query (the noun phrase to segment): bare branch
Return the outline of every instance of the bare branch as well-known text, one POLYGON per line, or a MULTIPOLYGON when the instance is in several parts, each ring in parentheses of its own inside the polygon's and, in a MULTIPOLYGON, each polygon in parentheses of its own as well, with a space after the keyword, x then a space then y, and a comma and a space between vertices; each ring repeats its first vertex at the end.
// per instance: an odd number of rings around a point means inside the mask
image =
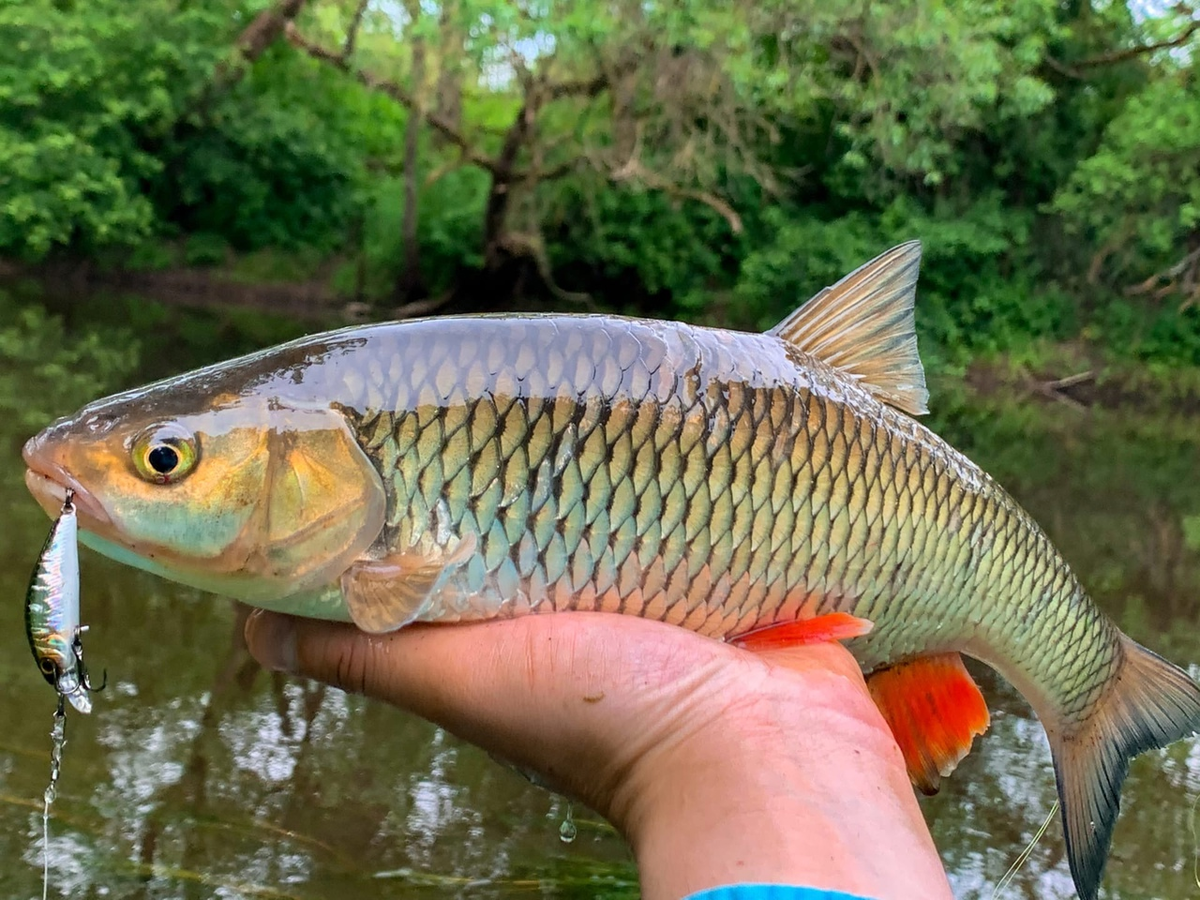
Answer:
POLYGON ((307 0, 280 0, 256 16, 235 40, 236 56, 221 62, 216 69, 211 83, 206 90, 206 99, 210 99, 213 93, 228 89, 238 82, 249 66, 259 58, 283 33, 286 27, 302 10, 307 0))
POLYGON ((606 74, 601 73, 590 79, 573 81, 560 82, 546 85, 547 95, 550 100, 556 100, 574 96, 594 97, 603 92, 609 86, 609 80, 606 74))
POLYGON ((575 292, 564 289, 554 280, 550 263, 545 251, 544 242, 539 234, 534 235, 509 232, 501 240, 504 251, 515 257, 523 257, 533 262, 539 276, 548 290, 558 299, 571 304, 590 306, 592 301, 591 295, 585 292, 575 292))
POLYGON ((370 0, 360 0, 348 27, 341 54, 342 59, 348 61, 354 53, 357 36, 370 0))
POLYGON ((1081 372, 1058 379, 1040 380, 1022 366, 1021 371, 1029 391, 1076 409, 1086 409, 1087 405, 1069 394, 1068 390, 1073 387, 1094 382, 1096 377, 1093 371, 1087 371, 1081 372))
POLYGON ((423 188, 427 189, 433 185, 442 178, 461 167, 465 162, 460 156, 447 161, 430 172, 425 178, 423 182, 423 188))
POLYGON ((1127 287, 1123 293, 1127 296, 1149 295, 1157 301, 1177 292, 1181 292, 1185 295, 1184 309, 1194 305, 1200 297, 1200 247, 1197 247, 1172 266, 1154 274, 1140 283, 1127 287))
POLYGON ((1150 44, 1142 45, 1120 51, 1116 51, 1073 62, 1072 66, 1077 69, 1082 69, 1110 65, 1162 50, 1181 46, 1200 30, 1200 18, 1192 22, 1184 31, 1174 38, 1150 44))
POLYGON ((740 216, 729 203, 710 192, 678 185, 646 168, 638 161, 633 158, 620 170, 609 175, 610 180, 615 182, 636 180, 642 182, 652 189, 660 191, 668 195, 701 203, 711 208, 725 219, 734 234, 740 234, 743 229, 743 224, 740 216))
POLYGON ((453 300, 453 293, 448 291, 441 295, 407 303, 393 309, 390 314, 391 320, 399 320, 415 318, 429 315, 447 305, 453 300))
POLYGON ((1154 53, 1158 51, 1182 46, 1200 31, 1200 19, 1195 19, 1178 35, 1171 39, 1100 54, 1096 56, 1065 63, 1049 56, 1045 58, 1046 64, 1059 73, 1075 79, 1082 79, 1087 77, 1082 70, 1118 64, 1142 56, 1154 53))
POLYGON ((1078 80, 1082 80, 1087 77, 1080 71, 1073 68, 1051 56, 1045 56, 1043 62, 1051 69, 1066 77, 1078 80))
POLYGON ((258 58, 280 35, 288 24, 300 13, 305 4, 305 0, 282 0, 259 14, 241 34, 237 41, 237 47, 244 59, 251 62, 258 58))
MULTIPOLYGON (((289 23, 285 33, 290 43, 310 56, 327 63, 352 76, 367 88, 386 94, 410 111, 420 111, 417 101, 411 92, 395 82, 380 78, 364 70, 351 66, 348 61, 337 54, 309 41, 301 35, 293 23, 289 23)), ((495 174, 497 167, 495 161, 477 149, 466 136, 443 116, 434 112, 424 112, 425 120, 449 142, 460 149, 465 159, 495 174)))
POLYGON ((533 179, 540 181, 554 180, 565 176, 578 168, 583 161, 582 157, 578 156, 547 169, 520 173, 516 176, 515 181, 527 181, 533 179))

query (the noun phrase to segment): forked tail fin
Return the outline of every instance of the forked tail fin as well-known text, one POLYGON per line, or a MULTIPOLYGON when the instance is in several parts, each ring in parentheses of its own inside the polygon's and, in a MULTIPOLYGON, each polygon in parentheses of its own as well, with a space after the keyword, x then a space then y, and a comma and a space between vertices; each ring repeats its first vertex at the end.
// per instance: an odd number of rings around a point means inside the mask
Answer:
POLYGON ((1160 748, 1200 730, 1200 687, 1183 671, 1127 638, 1122 636, 1123 663, 1090 719, 1070 737, 1052 731, 1050 735, 1070 869, 1081 900, 1096 899, 1120 802, 1120 793, 1132 757, 1149 749, 1160 748))

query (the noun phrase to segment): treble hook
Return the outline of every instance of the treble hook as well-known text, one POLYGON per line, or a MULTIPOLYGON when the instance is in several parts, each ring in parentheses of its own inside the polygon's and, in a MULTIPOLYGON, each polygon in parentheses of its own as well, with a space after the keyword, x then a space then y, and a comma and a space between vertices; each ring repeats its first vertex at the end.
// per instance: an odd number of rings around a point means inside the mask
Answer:
POLYGON ((102 669, 102 683, 98 686, 94 686, 91 680, 90 675, 83 660, 83 652, 81 634, 88 626, 80 628, 73 641, 73 649, 80 672, 80 683, 89 692, 98 692, 104 690, 107 684, 107 669, 102 669))
POLYGON ((90 692, 96 692, 103 691, 107 684, 107 672, 106 667, 102 672, 102 683, 98 686, 94 686, 86 669, 81 666, 81 683, 86 690, 90 692))

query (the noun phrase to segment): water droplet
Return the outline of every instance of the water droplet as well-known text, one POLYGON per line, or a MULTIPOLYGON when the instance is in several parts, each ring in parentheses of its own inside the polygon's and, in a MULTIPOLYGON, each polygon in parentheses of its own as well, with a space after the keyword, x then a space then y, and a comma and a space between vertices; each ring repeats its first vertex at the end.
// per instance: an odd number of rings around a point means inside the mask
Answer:
POLYGON ((573 804, 568 800, 566 808, 564 819, 560 826, 559 832, 560 840, 564 843, 571 843, 577 838, 578 830, 573 819, 573 804))

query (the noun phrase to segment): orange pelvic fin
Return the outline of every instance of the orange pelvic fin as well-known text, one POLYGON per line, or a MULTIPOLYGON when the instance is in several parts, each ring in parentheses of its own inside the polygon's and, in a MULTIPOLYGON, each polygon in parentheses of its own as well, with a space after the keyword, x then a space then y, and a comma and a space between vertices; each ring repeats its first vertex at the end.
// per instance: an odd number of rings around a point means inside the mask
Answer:
POLYGON ((749 632, 734 639, 734 644, 748 650, 757 651, 845 640, 866 635, 873 627, 873 622, 842 612, 835 612, 809 619, 772 625, 749 632))
POLYGON ((867 678, 868 687, 902 751, 912 783, 927 796, 939 790, 941 777, 949 775, 970 750, 975 736, 983 734, 989 726, 990 716, 983 696, 956 652, 915 659, 874 673, 867 678))

